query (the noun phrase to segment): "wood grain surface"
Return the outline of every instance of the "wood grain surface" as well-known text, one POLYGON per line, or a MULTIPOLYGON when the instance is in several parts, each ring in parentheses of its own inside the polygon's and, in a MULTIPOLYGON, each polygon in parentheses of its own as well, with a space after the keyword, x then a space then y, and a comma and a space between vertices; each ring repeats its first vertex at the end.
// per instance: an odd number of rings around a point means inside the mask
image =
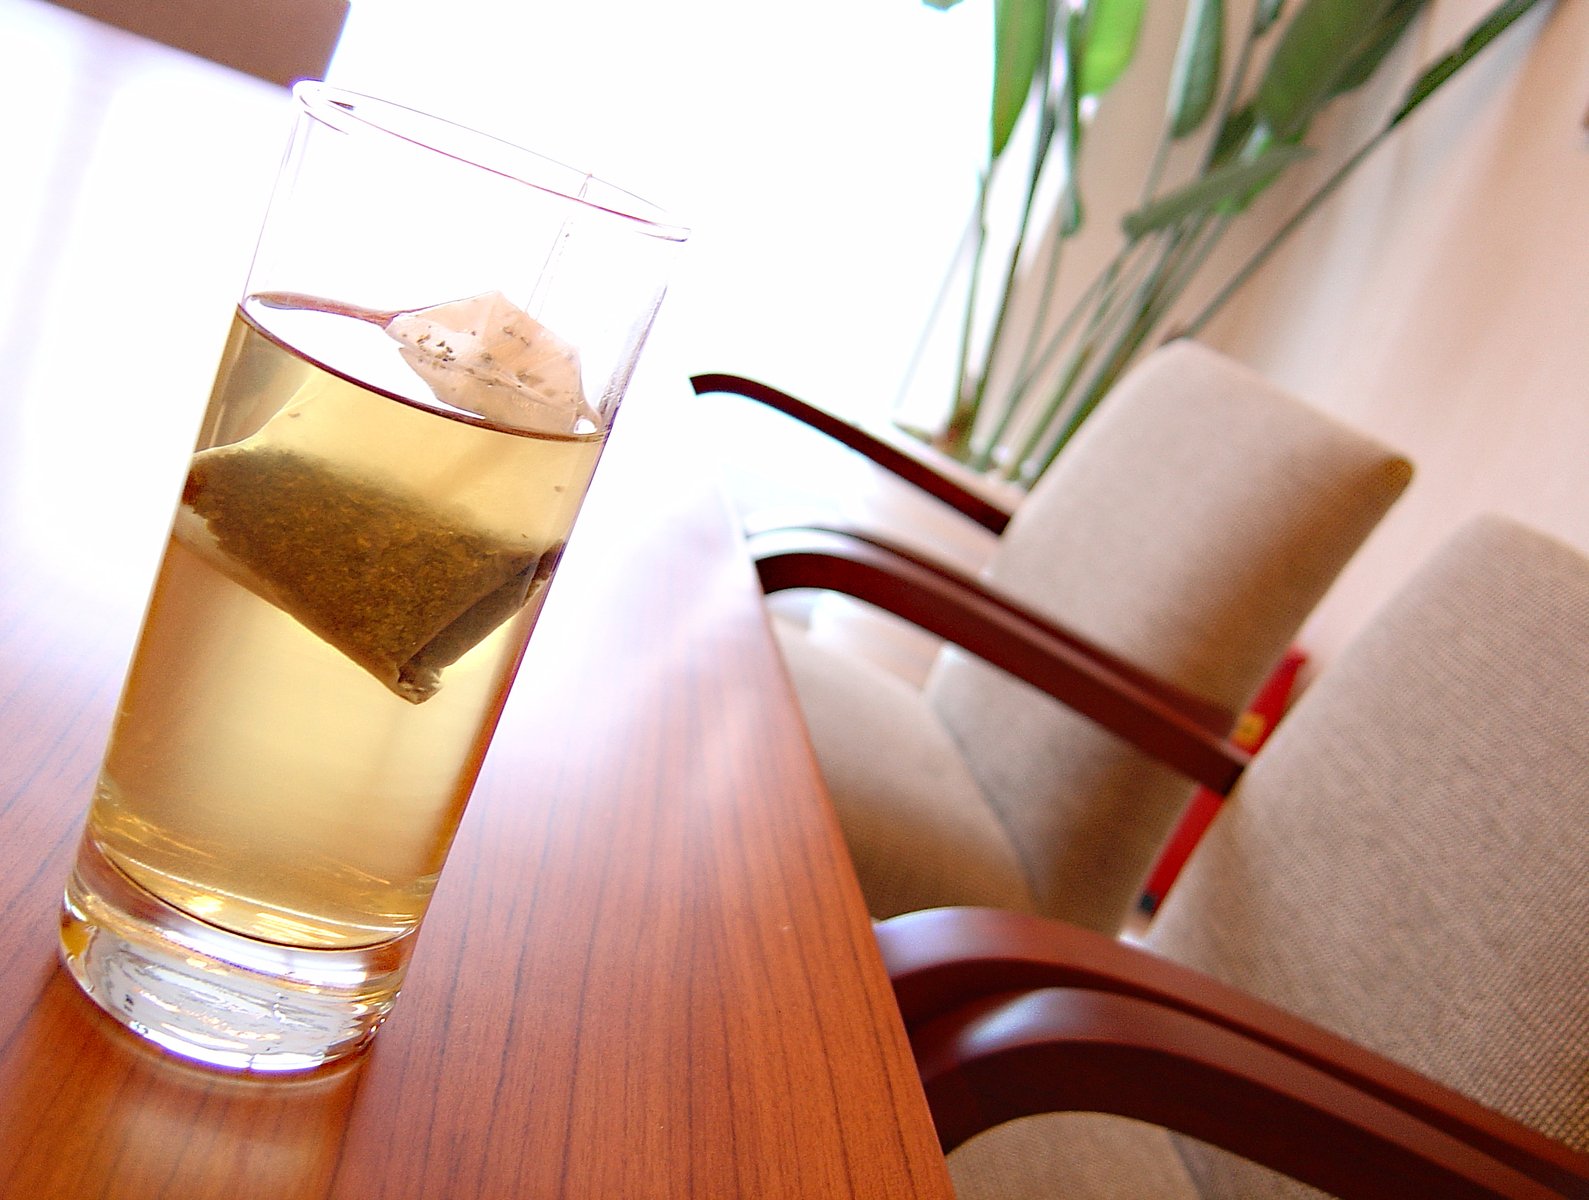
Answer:
POLYGON ((0 1194, 8 1198, 487 1197, 948 1196, 947 1176, 877 949, 735 529, 694 447, 690 389, 661 346, 637 379, 541 620, 429 914, 402 997, 369 1053, 349 1063, 292 1078, 258 1078, 193 1067, 149 1048, 89 1005, 55 961, 55 914, 153 569, 247 253, 287 119, 284 93, 30 0, 2 0, 0 37, 25 80, 5 79, 3 98, 50 110, 22 136, 23 186, 9 190, 0 263, 0 617, 0 1194), (190 144, 194 129, 135 119, 148 97, 180 95, 241 133, 225 147, 190 144))

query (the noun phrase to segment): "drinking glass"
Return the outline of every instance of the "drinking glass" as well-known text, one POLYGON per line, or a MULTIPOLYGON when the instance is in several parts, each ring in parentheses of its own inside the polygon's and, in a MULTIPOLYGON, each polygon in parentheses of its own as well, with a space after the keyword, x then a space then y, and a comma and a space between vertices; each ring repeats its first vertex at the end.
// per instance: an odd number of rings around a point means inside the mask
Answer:
POLYGON ((208 1063, 252 1070, 304 1070, 366 1045, 395 1000, 424 914, 519 663, 664 290, 666 271, 686 232, 640 198, 518 147, 381 100, 306 82, 294 89, 295 125, 182 489, 66 892, 61 931, 62 957, 85 992, 126 1026, 172 1051, 208 1063))

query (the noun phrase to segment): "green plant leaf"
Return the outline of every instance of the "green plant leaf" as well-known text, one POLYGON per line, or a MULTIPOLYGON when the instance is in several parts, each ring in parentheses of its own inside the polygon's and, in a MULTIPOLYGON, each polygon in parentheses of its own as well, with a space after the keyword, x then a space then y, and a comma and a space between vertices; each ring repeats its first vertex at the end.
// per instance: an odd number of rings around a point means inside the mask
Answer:
POLYGON ((1224 0, 1190 0, 1169 81, 1169 129, 1172 137, 1179 140, 1197 129, 1207 117, 1214 103, 1220 80, 1224 31, 1224 0))
POLYGON ((1126 70, 1135 55, 1146 0, 1088 0, 1082 16, 1081 50, 1079 60, 1079 84, 1077 91, 1080 96, 1099 96, 1109 89, 1126 70))
MULTIPOLYGON (((1258 0, 1253 16, 1251 37, 1255 38, 1260 37, 1270 29, 1278 18, 1285 0, 1258 0)), ((950 0, 951 4, 957 0, 950 0)))
POLYGON ((1506 0, 1497 6, 1466 35, 1456 48, 1428 67, 1412 85, 1402 103, 1389 122, 1390 127, 1395 127, 1426 99, 1517 20, 1536 6, 1541 0, 1506 0))
POLYGON ((1282 32, 1256 94, 1256 107, 1259 118, 1281 142, 1299 138, 1318 111, 1334 96, 1348 66, 1370 46, 1384 16, 1400 0, 1305 0, 1282 32))
POLYGON ((1018 118, 1028 99, 1040 60, 1046 57, 1050 50, 1045 0, 994 0, 995 39, 993 87, 990 137, 990 161, 997 160, 1008 144, 1018 118))
POLYGON ((1552 0, 1504 0, 1471 29, 1458 46, 1431 65, 1413 82, 1401 105, 1380 130, 1336 168, 1268 239, 1237 269, 1193 317, 1182 325, 1182 332, 1193 337, 1268 260, 1277 249, 1318 210, 1375 150, 1385 143, 1403 120, 1511 25, 1539 3, 1552 0))
POLYGON ((1136 239, 1152 232, 1170 227, 1187 217, 1208 213, 1227 203, 1245 202, 1275 179, 1288 166, 1311 153, 1307 147, 1295 144, 1276 144, 1249 161, 1237 161, 1213 171, 1176 190, 1145 205, 1123 219, 1122 226, 1128 238, 1136 239))
POLYGON ((1061 155, 1060 168, 1063 172, 1063 188, 1059 201, 1059 233, 1062 238, 1074 236, 1083 225, 1083 208, 1079 188, 1080 155, 1082 128, 1078 87, 1083 30, 1081 15, 1072 12, 1063 22, 1063 50, 1066 60, 1059 100, 1063 107, 1061 115, 1061 155))
POLYGON ((1427 6, 1429 0, 1393 0, 1375 30, 1369 34, 1365 47, 1345 65, 1331 95, 1340 95, 1360 87, 1370 79, 1416 18, 1427 6))
POLYGON ((1216 168, 1235 158, 1249 142, 1256 126, 1256 115, 1250 103, 1227 115, 1216 136, 1209 160, 1209 168, 1216 168))
POLYGON ((923 3, 932 8, 942 11, 946 11, 956 6, 961 0, 923 0, 923 3))

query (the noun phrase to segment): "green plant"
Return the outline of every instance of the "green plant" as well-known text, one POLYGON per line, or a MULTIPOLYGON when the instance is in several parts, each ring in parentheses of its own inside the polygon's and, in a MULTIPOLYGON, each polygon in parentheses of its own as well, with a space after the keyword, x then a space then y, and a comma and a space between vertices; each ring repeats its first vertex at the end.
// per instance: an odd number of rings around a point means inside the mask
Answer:
MULTIPOLYGON (((1131 64, 1147 0, 994 0, 995 44, 989 151, 976 202, 970 281, 961 323, 957 391, 946 422, 931 438, 943 450, 974 467, 1027 485, 1042 473, 1139 354, 1161 336, 1194 335, 1346 178, 1435 92, 1541 0, 1501 0, 1448 52, 1421 72, 1377 131, 1341 163, 1183 325, 1165 330, 1173 309, 1226 233, 1250 212, 1252 201, 1312 152, 1305 141, 1316 120, 1335 100, 1369 82, 1429 2, 1421 0, 1256 0, 1234 63, 1224 68, 1225 0, 1189 0, 1169 79, 1163 127, 1146 170, 1140 205, 1121 220, 1122 240, 1113 258, 1057 321, 1051 312, 1064 244, 1082 228, 1085 210, 1075 182, 1088 127, 1085 117, 1131 64), (998 172, 1009 169, 1017 120, 1029 111, 1035 125, 1017 224, 1003 263, 990 264, 989 198, 998 172), (1172 146, 1196 135, 1204 139, 1189 175, 1174 181, 1164 179, 1172 146), (987 277, 999 285, 985 351, 975 354, 980 288, 987 277), (1018 287, 1037 287, 1035 318, 1016 328, 1012 299, 1018 287), (1047 229, 1049 252, 1037 263, 1030 247, 1039 228, 1047 229), (1039 197, 1053 178, 1059 181, 1055 205, 1040 211, 1039 197), (997 368, 1003 380, 996 396, 989 384, 997 368)), ((926 0, 943 9, 960 0, 926 0)))

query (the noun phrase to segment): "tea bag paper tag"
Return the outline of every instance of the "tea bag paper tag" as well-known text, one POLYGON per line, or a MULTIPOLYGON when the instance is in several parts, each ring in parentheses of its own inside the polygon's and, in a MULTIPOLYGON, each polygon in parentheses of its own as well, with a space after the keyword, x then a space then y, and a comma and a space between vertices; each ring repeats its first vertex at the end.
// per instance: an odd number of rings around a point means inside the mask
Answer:
POLYGON ((517 429, 556 433, 591 431, 600 427, 600 419, 584 398, 578 354, 573 347, 525 313, 499 292, 493 292, 395 315, 385 326, 386 332, 402 344, 401 355, 444 404, 517 429))

